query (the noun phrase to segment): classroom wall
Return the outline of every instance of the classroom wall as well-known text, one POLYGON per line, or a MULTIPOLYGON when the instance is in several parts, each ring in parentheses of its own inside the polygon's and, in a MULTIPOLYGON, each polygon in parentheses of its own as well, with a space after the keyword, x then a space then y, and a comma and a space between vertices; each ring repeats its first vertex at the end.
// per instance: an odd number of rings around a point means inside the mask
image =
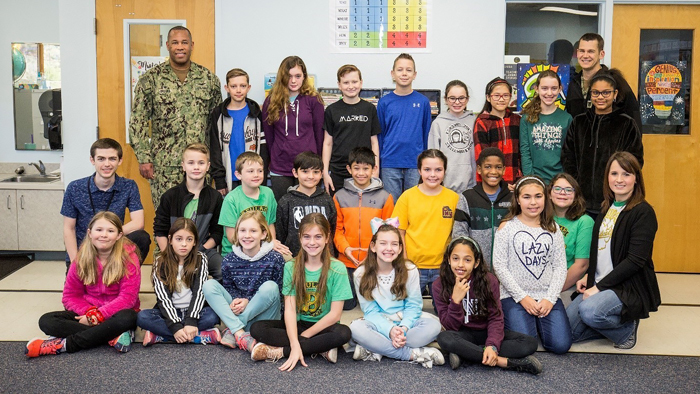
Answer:
POLYGON ((3 2, 0 17, 0 54, 4 54, 0 60, 0 138, 3 142, 0 146, 0 161, 27 163, 34 161, 41 160, 47 163, 55 163, 60 162, 62 152, 42 151, 21 151, 15 150, 14 123, 12 82, 12 63, 10 58, 11 42, 35 42, 60 43, 59 18, 57 17, 59 10, 59 0, 24 0, 19 2, 11 1, 3 2))
MULTIPOLYGON (((329 21, 330 2, 326 0, 309 0, 295 4, 285 0, 251 1, 216 0, 216 56, 217 74, 224 83, 226 71, 237 66, 250 73, 252 88, 249 96, 262 104, 264 97, 263 83, 264 73, 276 73, 282 59, 290 55, 300 56, 305 62, 309 72, 317 77, 316 87, 337 87, 336 71, 342 65, 348 63, 356 64, 362 72, 365 88, 393 87, 390 72, 397 53, 367 54, 350 54, 332 53, 331 42, 334 38, 329 21)), ((468 85, 472 97, 467 108, 479 111, 484 101, 483 92, 488 81, 503 74, 503 65, 505 26, 505 1, 455 0, 432 0, 432 12, 428 17, 429 28, 428 35, 431 52, 413 54, 416 61, 417 77, 413 86, 419 89, 443 89, 451 79, 460 79, 468 85)))

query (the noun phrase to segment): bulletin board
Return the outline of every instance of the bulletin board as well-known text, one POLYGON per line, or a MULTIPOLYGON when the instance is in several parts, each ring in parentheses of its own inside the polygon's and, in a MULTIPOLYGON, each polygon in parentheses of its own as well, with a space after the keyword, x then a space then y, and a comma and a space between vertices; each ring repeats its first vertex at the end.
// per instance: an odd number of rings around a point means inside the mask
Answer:
POLYGON ((409 51, 413 53, 430 52, 428 28, 431 0, 329 0, 331 4, 329 9, 331 25, 333 48, 337 53, 399 53, 409 51))

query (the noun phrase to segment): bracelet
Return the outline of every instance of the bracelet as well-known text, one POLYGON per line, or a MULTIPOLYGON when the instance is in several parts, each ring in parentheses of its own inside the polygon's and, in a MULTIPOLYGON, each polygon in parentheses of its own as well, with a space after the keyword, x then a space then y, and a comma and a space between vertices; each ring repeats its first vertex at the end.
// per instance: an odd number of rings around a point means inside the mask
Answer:
POLYGON ((498 355, 498 350, 496 346, 492 345, 488 347, 492 348, 494 352, 498 355))
POLYGON ((92 306, 85 314, 85 316, 90 326, 95 326, 101 323, 105 320, 103 315, 96 306, 92 306))

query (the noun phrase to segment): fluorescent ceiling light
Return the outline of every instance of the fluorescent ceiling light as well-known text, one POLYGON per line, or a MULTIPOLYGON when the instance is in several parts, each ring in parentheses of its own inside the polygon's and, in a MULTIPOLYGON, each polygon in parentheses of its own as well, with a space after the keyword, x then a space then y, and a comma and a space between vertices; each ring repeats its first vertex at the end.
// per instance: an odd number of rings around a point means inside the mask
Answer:
POLYGON ((540 11, 544 11, 559 12, 577 15, 586 16, 596 16, 599 14, 594 11, 586 11, 567 8, 561 7, 551 6, 547 6, 540 9, 540 11))

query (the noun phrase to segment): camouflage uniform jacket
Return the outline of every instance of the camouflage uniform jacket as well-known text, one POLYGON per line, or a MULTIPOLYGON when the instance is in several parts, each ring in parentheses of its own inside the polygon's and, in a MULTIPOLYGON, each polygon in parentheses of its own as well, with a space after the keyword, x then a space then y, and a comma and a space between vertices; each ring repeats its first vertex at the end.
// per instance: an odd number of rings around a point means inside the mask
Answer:
POLYGON ((156 166, 181 166, 181 155, 187 145, 196 142, 206 143, 208 124, 208 117, 213 108, 220 103, 222 98, 219 78, 205 67, 192 62, 185 82, 180 82, 167 60, 148 71, 137 81, 129 127, 130 142, 140 164, 152 163, 156 166), (151 121, 152 131, 149 141, 149 121, 151 121))

